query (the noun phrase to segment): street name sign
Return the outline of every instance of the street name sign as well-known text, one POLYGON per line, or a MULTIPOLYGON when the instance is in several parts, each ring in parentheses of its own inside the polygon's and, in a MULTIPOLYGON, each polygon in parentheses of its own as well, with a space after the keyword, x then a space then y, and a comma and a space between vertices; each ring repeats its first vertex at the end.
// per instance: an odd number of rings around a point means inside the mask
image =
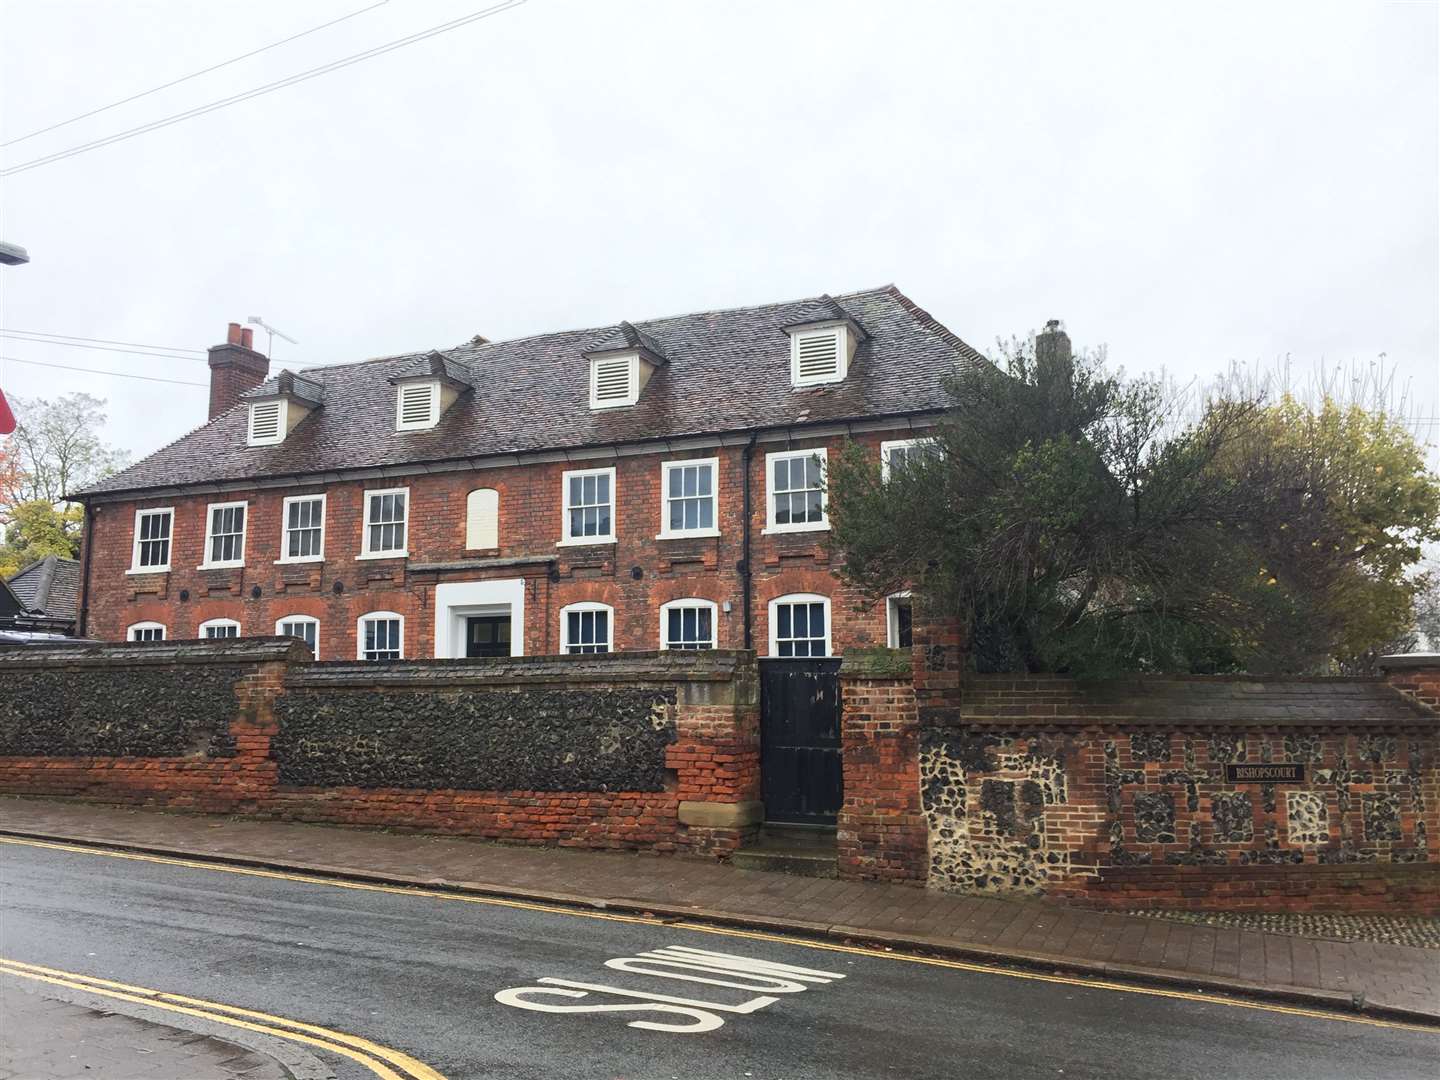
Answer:
POLYGON ((1226 764, 1226 778, 1228 782, 1239 783, 1303 783, 1305 779, 1305 768, 1303 764, 1284 763, 1278 764, 1264 763, 1248 764, 1226 764))

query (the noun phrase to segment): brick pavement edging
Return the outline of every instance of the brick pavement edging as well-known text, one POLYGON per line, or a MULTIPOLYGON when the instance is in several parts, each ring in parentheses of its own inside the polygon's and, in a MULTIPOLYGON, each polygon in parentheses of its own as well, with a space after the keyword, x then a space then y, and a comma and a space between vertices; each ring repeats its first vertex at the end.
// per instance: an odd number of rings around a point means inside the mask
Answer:
MULTIPOLYGON (((990 965, 1083 976, 1181 990, 1199 991, 1299 1005, 1330 1011, 1353 1012, 1440 1028, 1440 994, 1431 1010, 1372 1002, 1362 993, 1169 970, 1160 967, 1093 960, 1066 953, 984 944, 952 937, 732 911, 631 898, 606 898, 506 884, 421 877, 305 861, 209 852, 157 844, 137 843, 78 833, 0 828, 0 835, 258 869, 263 869, 371 884, 508 899, 745 928, 933 954, 990 965)), ((1101 918, 1117 918, 1097 913, 1085 913, 1101 918)), ((1065 910, 1056 908, 1057 919, 1065 910)))

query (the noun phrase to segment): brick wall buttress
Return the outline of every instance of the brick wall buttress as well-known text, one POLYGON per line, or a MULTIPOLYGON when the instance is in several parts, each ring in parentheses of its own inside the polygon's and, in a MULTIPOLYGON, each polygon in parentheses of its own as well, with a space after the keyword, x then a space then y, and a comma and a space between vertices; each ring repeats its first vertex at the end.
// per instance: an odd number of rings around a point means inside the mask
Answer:
POLYGON ((919 734, 915 687, 909 653, 898 650, 873 650, 848 654, 841 668, 843 800, 837 823, 838 872, 841 878, 923 884, 927 865, 927 834, 921 806, 918 748, 919 734))

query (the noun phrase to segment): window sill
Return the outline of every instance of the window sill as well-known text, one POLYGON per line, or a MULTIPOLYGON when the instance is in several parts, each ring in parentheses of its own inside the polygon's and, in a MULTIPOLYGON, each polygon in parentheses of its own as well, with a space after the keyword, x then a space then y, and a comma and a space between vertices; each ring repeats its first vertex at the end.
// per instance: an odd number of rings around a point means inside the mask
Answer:
POLYGON ((830 530, 829 522, 809 523, 801 525, 771 525, 762 529, 761 535, 779 535, 796 533, 825 532, 830 530))
POLYGON ((243 561, 241 562, 231 562, 202 564, 196 567, 196 571, 217 571, 224 570, 243 569, 245 565, 243 561))
POLYGON ((680 540, 696 538, 715 538, 721 536, 721 529, 706 529, 689 530, 680 532, 662 532, 655 537, 656 540, 680 540))
POLYGON ((133 567, 125 571, 126 574, 131 576, 170 573, 171 569, 168 565, 161 567, 149 567, 137 568, 133 567))
POLYGON ((563 539, 556 543, 556 547, 576 547, 613 545, 617 542, 614 536, 608 537, 587 537, 563 539))
POLYGON ((287 558, 283 558, 275 560, 274 565, 290 565, 319 564, 324 562, 324 556, 318 556, 287 558))
POLYGON ((366 561, 396 559, 404 559, 408 558, 408 551, 399 551, 397 552, 386 551, 382 552, 368 552, 359 554, 355 557, 357 561, 366 561))

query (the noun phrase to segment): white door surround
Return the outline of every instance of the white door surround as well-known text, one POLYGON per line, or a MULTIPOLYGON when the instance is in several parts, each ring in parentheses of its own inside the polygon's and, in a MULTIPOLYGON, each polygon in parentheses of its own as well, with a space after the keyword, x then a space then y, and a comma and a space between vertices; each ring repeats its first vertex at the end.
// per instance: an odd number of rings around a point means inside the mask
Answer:
POLYGON ((511 656, 524 655, 524 613, 525 579, 508 579, 438 584, 435 591, 435 658, 464 658, 466 650, 466 618, 475 615, 509 615, 511 619, 511 656))

